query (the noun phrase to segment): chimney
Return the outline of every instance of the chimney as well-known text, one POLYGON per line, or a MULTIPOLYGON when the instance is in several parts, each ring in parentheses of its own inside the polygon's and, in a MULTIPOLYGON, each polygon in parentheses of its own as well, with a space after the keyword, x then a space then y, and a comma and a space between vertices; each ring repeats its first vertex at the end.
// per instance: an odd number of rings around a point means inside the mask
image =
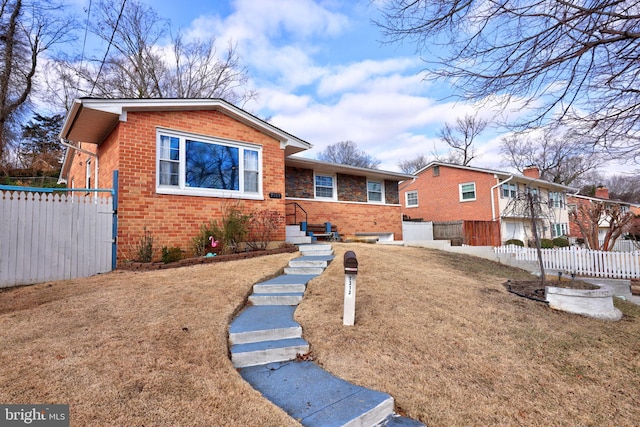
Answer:
POLYGON ((540 178, 540 172, 537 166, 529 166, 523 170, 523 175, 531 178, 538 179, 540 178))
POLYGON ((595 197, 603 199, 609 199, 609 192, 607 188, 602 186, 598 187, 597 186, 595 193, 595 197))

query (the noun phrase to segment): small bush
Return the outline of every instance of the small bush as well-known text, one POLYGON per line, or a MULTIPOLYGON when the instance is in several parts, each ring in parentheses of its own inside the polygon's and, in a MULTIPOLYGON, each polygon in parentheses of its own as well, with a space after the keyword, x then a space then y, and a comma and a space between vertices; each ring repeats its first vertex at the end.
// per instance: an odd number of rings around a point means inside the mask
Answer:
POLYGON ((569 240, 565 238, 561 237, 555 237, 552 242, 555 247, 569 247, 570 245, 569 240))
POLYGON ((524 247, 524 243, 522 240, 516 239, 509 239, 503 244, 506 245, 514 245, 522 247, 524 247))
POLYGON ((168 248, 167 246, 163 246, 162 251, 162 260, 165 264, 178 261, 182 259, 183 253, 182 249, 180 247, 176 247, 168 248))
POLYGON ((143 229, 143 236, 141 237, 136 245, 136 257, 138 262, 151 262, 153 258, 153 237, 151 231, 147 231, 146 226, 143 229))
POLYGON ((216 220, 212 220, 205 224, 201 225, 199 234, 192 239, 191 248, 195 256, 203 256, 210 252, 215 252, 211 246, 211 237, 219 241, 219 245, 216 249, 220 252, 227 253, 235 253, 239 251, 240 243, 244 241, 248 232, 251 215, 244 214, 240 203, 223 209, 222 225, 216 220))
POLYGON ((267 249, 268 245, 272 241, 273 235, 284 221, 284 217, 277 210, 263 210, 255 211, 251 216, 248 226, 248 232, 247 245, 254 250, 263 250, 267 249))
POLYGON ((553 248, 554 245, 552 240, 551 239, 543 238, 541 239, 540 240, 541 248, 544 249, 549 249, 553 248))

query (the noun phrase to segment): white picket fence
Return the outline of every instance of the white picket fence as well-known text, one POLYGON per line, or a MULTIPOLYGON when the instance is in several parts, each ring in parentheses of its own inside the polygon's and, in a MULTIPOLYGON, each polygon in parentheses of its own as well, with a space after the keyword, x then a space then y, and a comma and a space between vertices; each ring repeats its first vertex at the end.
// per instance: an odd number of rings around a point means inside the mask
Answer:
MULTIPOLYGON (((565 248, 541 249, 544 269, 547 270, 556 270, 581 275, 605 278, 616 278, 623 279, 640 278, 640 251, 624 252, 594 251, 573 246, 565 248)), ((517 261, 533 261, 538 262, 537 252, 535 248, 525 248, 514 245, 495 247, 495 253, 514 254, 517 261)))
POLYGON ((112 270, 112 244, 113 198, 90 195, 79 195, 14 191, 0 191, 0 288, 21 285, 83 277, 112 270))

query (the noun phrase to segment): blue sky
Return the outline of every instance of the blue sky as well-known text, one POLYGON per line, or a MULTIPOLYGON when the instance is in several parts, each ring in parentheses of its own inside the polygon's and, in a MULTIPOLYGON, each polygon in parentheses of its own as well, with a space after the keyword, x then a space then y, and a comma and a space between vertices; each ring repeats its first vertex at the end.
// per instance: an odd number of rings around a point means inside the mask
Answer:
MULTIPOLYGON (((313 144, 314 148, 302 156, 313 158, 328 145, 351 139, 360 148, 381 161, 380 169, 398 170, 397 161, 437 151, 443 154, 447 151, 436 134, 446 122, 453 123, 457 117, 476 113, 473 105, 448 98, 450 91, 444 82, 433 84, 424 81, 423 62, 416 54, 412 45, 382 45, 379 29, 370 22, 376 15, 375 0, 219 0, 207 2, 200 0, 147 0, 160 16, 170 18, 173 30, 180 28, 186 38, 215 36, 223 49, 229 39, 237 43, 242 62, 248 67, 251 78, 250 84, 260 96, 242 107, 281 128, 313 144)), ((509 166, 501 164, 499 152, 500 129, 489 129, 477 139, 478 156, 470 165, 509 171, 509 166)), ((488 102, 480 111, 481 116, 489 119, 494 115, 493 102, 488 102)), ((77 4, 87 6, 88 0, 75 0, 77 4)), ((508 114, 519 115, 517 108, 508 114)))

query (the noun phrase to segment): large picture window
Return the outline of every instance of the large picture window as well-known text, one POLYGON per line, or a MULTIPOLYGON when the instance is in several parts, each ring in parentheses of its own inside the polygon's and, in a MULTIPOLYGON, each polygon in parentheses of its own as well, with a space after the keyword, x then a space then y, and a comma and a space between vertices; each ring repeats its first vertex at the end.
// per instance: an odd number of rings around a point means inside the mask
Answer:
POLYGON ((224 197, 261 198, 261 147, 204 137, 196 137, 163 131, 158 132, 158 165, 157 190, 161 193, 184 194, 224 197))

